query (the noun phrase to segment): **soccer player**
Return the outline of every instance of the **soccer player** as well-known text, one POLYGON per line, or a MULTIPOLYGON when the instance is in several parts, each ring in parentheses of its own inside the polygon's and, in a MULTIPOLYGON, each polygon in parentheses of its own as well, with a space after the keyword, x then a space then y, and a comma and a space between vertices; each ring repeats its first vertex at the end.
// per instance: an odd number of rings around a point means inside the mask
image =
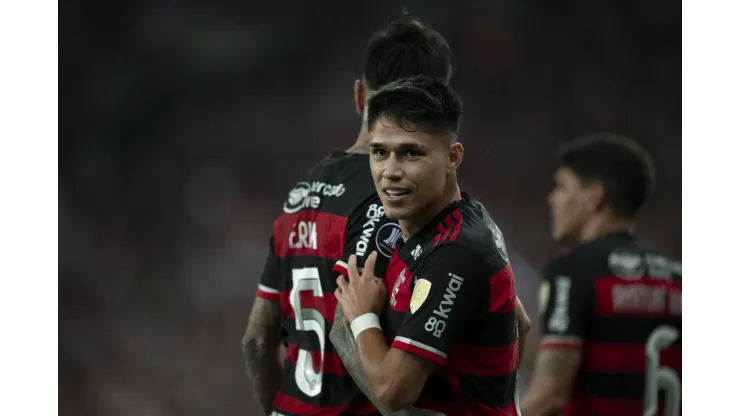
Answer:
MULTIPOLYGON (((275 219, 268 258, 257 290, 257 295, 242 342, 244 357, 251 386, 262 409, 270 415, 313 415, 374 414, 376 410, 359 390, 337 356, 328 338, 334 316, 336 300, 333 293, 336 287, 331 268, 341 257, 345 246, 351 246, 358 255, 364 255, 368 237, 384 214, 381 203, 362 205, 363 217, 356 221, 348 216, 376 192, 368 167, 369 135, 365 117, 367 100, 381 87, 399 78, 421 74, 448 82, 453 72, 452 53, 445 39, 436 31, 413 19, 393 23, 371 36, 364 53, 362 79, 354 82, 354 95, 357 113, 363 116, 363 123, 355 144, 346 151, 336 151, 320 162, 298 181, 283 204, 283 213, 275 219), (282 366, 277 353, 281 343, 287 347, 282 366)), ((387 240, 400 236, 398 225, 389 223, 383 231, 387 240)))
POLYGON ((338 278, 336 296, 356 338, 362 372, 374 398, 394 411, 413 406, 450 415, 516 415, 516 380, 519 361, 514 277, 508 259, 502 233, 481 204, 459 190, 455 174, 463 159, 463 147, 457 139, 462 107, 459 97, 441 81, 423 77, 415 77, 386 85, 371 98, 368 105, 368 127, 371 133, 370 165, 376 189, 387 216, 400 224, 402 236, 392 247, 391 259, 383 280, 374 278, 375 261, 385 255, 379 250, 368 257, 360 274, 355 256, 350 256, 347 268, 340 264, 335 269, 345 275, 338 278), (384 307, 383 322, 379 316, 384 307))
POLYGON ((530 388, 522 402, 524 416, 564 415, 625 416, 679 416, 681 400, 681 263, 635 235, 635 217, 652 189, 654 169, 648 154, 630 139, 610 134, 596 134, 575 140, 562 148, 549 201, 552 219, 552 235, 557 243, 571 247, 569 252, 552 260, 546 268, 541 294, 543 302, 542 321, 543 334, 530 388))

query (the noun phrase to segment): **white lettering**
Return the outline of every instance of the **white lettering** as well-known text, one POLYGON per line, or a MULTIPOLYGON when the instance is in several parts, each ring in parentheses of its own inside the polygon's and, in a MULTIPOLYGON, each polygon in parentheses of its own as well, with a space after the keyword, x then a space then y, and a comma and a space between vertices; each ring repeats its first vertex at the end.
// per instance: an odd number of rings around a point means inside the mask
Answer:
POLYGON ((356 255, 359 257, 364 257, 368 248, 368 244, 376 225, 383 216, 384 214, 384 209, 382 205, 376 204, 370 204, 366 213, 366 217, 368 220, 363 226, 362 234, 359 241, 356 244, 356 255))
POLYGON ((615 285, 612 289, 612 294, 613 310, 616 312, 623 312, 628 311, 654 313, 666 312, 666 300, 667 288, 664 286, 654 287, 642 284, 627 284, 625 285, 615 285))
POLYGON ((569 325, 569 306, 571 283, 570 277, 560 276, 555 277, 555 304, 550 318, 548 322, 548 328, 554 332, 564 333, 567 329, 569 325))
POLYGON ((284 211, 288 213, 294 213, 304 209, 315 209, 319 208, 321 201, 321 196, 334 197, 338 197, 346 193, 343 184, 333 185, 322 182, 315 182, 311 183, 303 182, 298 182, 294 188, 289 193, 289 195, 283 206, 284 211))
POLYGON ((432 332, 435 337, 440 338, 446 326, 446 322, 442 319, 449 319, 449 315, 456 299, 456 292, 459 291, 464 280, 463 278, 453 273, 447 273, 451 278, 446 289, 446 293, 443 295, 443 299, 433 313, 441 318, 430 317, 425 324, 425 329, 430 332, 432 332))
POLYGON ((315 250, 317 249, 317 238, 316 223, 309 221, 307 222, 301 221, 296 225, 294 225, 294 230, 289 235, 288 243, 291 249, 296 249, 309 248, 315 250))

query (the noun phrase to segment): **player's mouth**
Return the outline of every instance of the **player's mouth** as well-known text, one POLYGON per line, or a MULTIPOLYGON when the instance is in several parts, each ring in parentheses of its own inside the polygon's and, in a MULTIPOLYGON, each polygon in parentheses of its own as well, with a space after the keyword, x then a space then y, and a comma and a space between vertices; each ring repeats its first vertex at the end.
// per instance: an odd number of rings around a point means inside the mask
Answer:
POLYGON ((399 187, 388 187, 383 189, 383 192, 387 199, 391 201, 398 201, 402 199, 411 192, 408 189, 399 187))

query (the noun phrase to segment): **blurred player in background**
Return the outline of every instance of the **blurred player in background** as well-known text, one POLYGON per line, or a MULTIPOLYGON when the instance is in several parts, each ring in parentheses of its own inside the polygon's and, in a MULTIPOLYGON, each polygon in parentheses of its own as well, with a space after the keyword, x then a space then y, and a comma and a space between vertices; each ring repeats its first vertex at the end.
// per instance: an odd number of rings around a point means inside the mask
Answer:
POLYGON ((554 189, 549 197, 553 237, 557 243, 571 247, 569 252, 551 261, 547 267, 541 293, 543 334, 530 388, 522 402, 523 416, 575 415, 602 416, 676 416, 680 414, 681 394, 681 263, 664 255, 656 247, 635 236, 635 217, 651 191, 654 178, 654 168, 648 154, 630 139, 610 134, 597 134, 579 139, 563 147, 554 179, 554 189))
MULTIPOLYGON (((346 151, 336 151, 321 161, 298 181, 283 205, 283 213, 274 221, 269 253, 243 340, 243 353, 251 386, 257 399, 265 413, 277 415, 312 415, 375 414, 376 410, 359 390, 337 356, 328 338, 335 312, 335 278, 331 271, 333 264, 342 257, 344 246, 354 247, 357 253, 364 253, 368 236, 383 216, 381 204, 362 205, 363 217, 356 221, 347 217, 376 192, 369 169, 368 151, 369 135, 366 119, 366 103, 376 90, 388 83, 403 77, 423 75, 449 81, 453 72, 452 53, 446 41, 439 33, 416 20, 405 20, 392 23, 369 38, 364 54, 362 79, 354 82, 354 96, 357 113, 363 117, 362 127, 354 145, 346 151), (287 347, 282 365, 278 354, 280 343, 287 347), (356 237, 351 241, 347 238, 348 233, 356 237)), ((391 224, 385 229, 390 235, 400 235, 397 224, 391 224)))
POLYGON ((356 255, 351 255, 344 271, 341 264, 335 269, 344 275, 337 279, 337 296, 357 343, 360 363, 344 361, 348 367, 359 363, 373 397, 392 410, 397 411, 412 406, 450 415, 517 415, 516 384, 519 359, 514 278, 508 259, 502 233, 479 202, 460 192, 455 174, 463 159, 463 148, 457 139, 462 107, 459 97, 441 81, 423 77, 417 77, 388 84, 371 98, 368 105, 368 126, 372 134, 370 164, 375 185, 387 217, 399 221, 402 236, 378 249, 392 252, 384 280, 374 278, 376 259, 383 255, 373 251, 359 273, 356 255), (384 308, 383 323, 379 316, 384 308))

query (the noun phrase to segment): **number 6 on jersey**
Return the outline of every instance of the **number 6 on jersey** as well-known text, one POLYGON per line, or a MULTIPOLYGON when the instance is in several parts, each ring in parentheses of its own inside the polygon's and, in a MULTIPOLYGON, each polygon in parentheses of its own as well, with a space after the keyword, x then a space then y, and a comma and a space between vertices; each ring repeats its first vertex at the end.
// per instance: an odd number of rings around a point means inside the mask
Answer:
POLYGON ((681 392, 681 381, 675 370, 669 367, 660 367, 660 352, 672 344, 679 336, 678 330, 671 326, 663 325, 656 328, 650 335, 646 343, 645 400, 643 416, 657 416, 658 406, 658 391, 662 389, 666 394, 664 416, 678 416, 680 412, 681 392))

